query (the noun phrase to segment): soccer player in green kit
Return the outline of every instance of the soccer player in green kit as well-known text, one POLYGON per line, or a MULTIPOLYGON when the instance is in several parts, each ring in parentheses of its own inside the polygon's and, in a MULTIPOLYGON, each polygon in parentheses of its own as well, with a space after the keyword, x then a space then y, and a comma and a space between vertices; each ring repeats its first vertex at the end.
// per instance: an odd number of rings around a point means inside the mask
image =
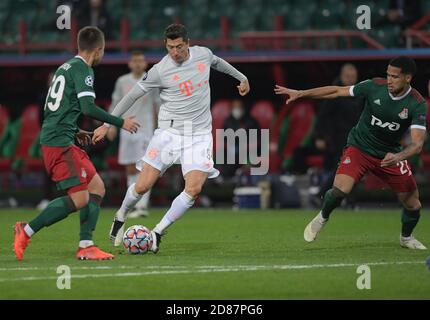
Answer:
POLYGON ((400 245, 405 248, 422 250, 427 249, 423 244, 412 236, 412 232, 419 220, 421 206, 417 186, 408 163, 407 158, 420 153, 425 139, 426 131, 426 104, 424 98, 410 85, 412 78, 416 71, 416 66, 413 59, 402 56, 391 60, 387 68, 387 79, 379 78, 364 81, 356 85, 343 87, 335 86, 320 87, 308 90, 294 90, 279 86, 274 87, 275 94, 288 94, 287 104, 300 98, 328 99, 337 97, 360 96, 365 97, 365 107, 356 126, 352 128, 349 134, 346 147, 339 163, 332 189, 328 190, 324 197, 321 212, 305 227, 304 238, 308 243, 314 241, 321 230, 328 220, 332 211, 339 206, 346 195, 350 193, 355 183, 359 182, 366 172, 371 172, 387 183, 397 195, 403 206, 400 245), (402 150, 400 143, 401 138, 410 127, 411 143, 402 150))
POLYGON ((77 123, 78 117, 83 114, 103 122, 109 123, 133 133, 137 131, 139 125, 131 118, 122 119, 111 115, 95 105, 94 78, 93 66, 97 65, 103 57, 105 44, 103 31, 95 27, 85 27, 78 32, 78 55, 61 65, 56 71, 48 92, 44 108, 44 118, 40 138, 45 167, 52 180, 56 182, 58 190, 67 190, 67 195, 52 200, 47 207, 34 219, 28 223, 18 221, 15 225, 14 251, 18 260, 22 260, 26 248, 30 242, 30 238, 41 229, 51 225, 67 217, 70 213, 80 210, 80 239, 76 257, 81 260, 103 260, 112 259, 114 255, 104 252, 93 244, 92 235, 97 222, 100 209, 100 204, 105 193, 104 184, 85 152, 74 144, 75 137, 82 142, 91 138, 78 130, 77 123))

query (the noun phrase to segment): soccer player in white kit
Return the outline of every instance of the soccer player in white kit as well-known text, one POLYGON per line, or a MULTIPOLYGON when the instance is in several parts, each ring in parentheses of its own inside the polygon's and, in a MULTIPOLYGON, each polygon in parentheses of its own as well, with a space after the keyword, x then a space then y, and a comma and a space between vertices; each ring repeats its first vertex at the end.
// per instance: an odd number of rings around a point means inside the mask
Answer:
MULTIPOLYGON (((158 109, 161 104, 159 96, 159 90, 151 90, 148 94, 138 99, 124 114, 128 116, 134 116, 141 127, 135 134, 131 134, 123 130, 120 131, 120 136, 118 158, 118 164, 125 166, 127 178, 127 187, 136 182, 139 172, 136 168, 136 164, 144 155, 147 147, 155 129, 155 117, 158 109)), ((144 75, 148 65, 144 55, 141 51, 133 51, 130 55, 128 66, 131 72, 122 76, 117 79, 112 96, 112 102, 110 112, 112 112, 114 108, 119 102, 144 75)), ((126 217, 131 218, 149 215, 147 211, 151 190, 144 194, 135 207, 126 217)), ((118 132, 117 128, 113 126, 109 128, 107 136, 110 141, 114 140, 118 132)))
MULTIPOLYGON (((153 240, 151 252, 158 253, 161 237, 166 229, 183 215, 194 203, 201 191, 206 179, 218 177, 219 173, 214 167, 212 155, 212 119, 210 111, 210 89, 209 85, 210 67, 235 78, 241 83, 237 86, 240 96, 246 95, 250 89, 246 76, 241 73, 227 62, 213 54, 208 48, 197 46, 189 47, 189 41, 186 28, 179 24, 172 24, 165 29, 165 43, 168 54, 158 63, 153 66, 148 72, 119 103, 112 112, 113 115, 119 116, 129 109, 137 99, 154 89, 160 89, 160 96, 162 103, 158 116, 158 126, 143 158, 138 163, 136 167, 141 170, 137 182, 129 187, 122 204, 115 217, 111 231, 110 237, 115 239, 113 244, 118 245, 122 242, 124 222, 127 214, 168 168, 175 163, 181 162, 182 171, 185 181, 185 190, 175 198, 166 214, 151 232, 153 240)), ((94 144, 105 136, 109 126, 105 124, 94 130, 93 140, 94 144)))

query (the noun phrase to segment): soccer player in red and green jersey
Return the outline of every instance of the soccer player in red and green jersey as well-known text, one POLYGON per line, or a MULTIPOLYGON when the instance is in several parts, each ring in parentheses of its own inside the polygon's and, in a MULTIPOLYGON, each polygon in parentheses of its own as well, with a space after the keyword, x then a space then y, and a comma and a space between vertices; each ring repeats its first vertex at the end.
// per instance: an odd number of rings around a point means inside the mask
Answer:
POLYGON ((78 117, 82 114, 124 129, 133 133, 137 131, 139 125, 131 118, 122 119, 111 115, 95 105, 94 80, 94 73, 91 67, 98 64, 103 57, 105 44, 103 32, 95 27, 85 27, 78 32, 78 55, 61 65, 56 71, 48 92, 44 108, 44 118, 42 126, 40 139, 45 167, 52 180, 57 183, 57 188, 61 190, 67 190, 67 196, 56 198, 34 219, 28 223, 18 221, 15 225, 14 251, 18 260, 22 260, 25 250, 29 243, 32 236, 44 227, 49 226, 67 217, 70 213, 80 210, 80 238, 79 247, 76 255, 79 260, 96 260, 113 259, 112 255, 104 252, 94 245, 92 238, 92 233, 96 225, 100 209, 100 204, 105 193, 104 184, 85 152, 74 144, 75 136, 80 140, 88 140, 89 136, 80 133, 77 124, 78 117))
POLYGON ((410 249, 427 249, 424 245, 412 236, 412 232, 419 220, 421 206, 417 186, 408 163, 407 158, 420 153, 425 139, 426 129, 426 106, 424 98, 410 85, 412 78, 416 71, 416 66, 413 59, 402 56, 393 59, 389 62, 386 79, 378 78, 364 81, 354 86, 339 87, 334 85, 306 90, 294 90, 279 86, 275 86, 275 94, 288 94, 287 104, 299 98, 329 99, 338 97, 359 96, 365 97, 365 107, 356 126, 352 128, 349 134, 346 148, 340 160, 332 189, 325 193, 321 212, 306 226, 304 233, 305 241, 313 242, 328 220, 332 211, 339 206, 346 195, 350 193, 353 187, 367 172, 371 172, 387 183, 397 195, 403 206, 400 245, 410 249), (402 137, 410 128, 411 142, 403 151, 399 143, 402 137))

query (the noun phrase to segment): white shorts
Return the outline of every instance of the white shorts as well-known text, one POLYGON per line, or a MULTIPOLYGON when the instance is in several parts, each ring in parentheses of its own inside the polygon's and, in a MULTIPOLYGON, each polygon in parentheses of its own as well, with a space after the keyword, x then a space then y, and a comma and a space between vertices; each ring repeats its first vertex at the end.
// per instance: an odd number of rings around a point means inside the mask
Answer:
POLYGON ((148 135, 141 133, 131 134, 124 130, 120 130, 120 136, 118 158, 118 163, 122 165, 126 165, 135 164, 144 156, 146 149, 149 143, 151 137, 148 137, 148 135))
POLYGON ((219 175, 219 171, 214 168, 214 163, 212 155, 213 149, 212 134, 189 136, 184 136, 172 133, 165 129, 157 129, 154 134, 144 155, 141 160, 136 163, 136 168, 141 171, 145 162, 161 172, 161 176, 172 164, 181 164, 183 177, 189 172, 195 170, 205 172, 209 174, 208 178, 215 178, 219 175))

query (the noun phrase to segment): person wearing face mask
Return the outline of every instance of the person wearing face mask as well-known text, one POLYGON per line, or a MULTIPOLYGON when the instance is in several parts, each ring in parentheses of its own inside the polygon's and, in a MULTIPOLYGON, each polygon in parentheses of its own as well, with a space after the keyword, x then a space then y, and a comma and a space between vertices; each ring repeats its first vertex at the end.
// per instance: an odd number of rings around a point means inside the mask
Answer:
MULTIPOLYGON (((257 129, 259 133, 260 127, 257 120, 248 113, 244 105, 242 100, 236 99, 232 101, 231 111, 231 115, 225 120, 224 125, 224 130, 231 129, 236 132, 239 129, 245 129, 247 132, 251 129, 257 129)), ((243 165, 239 163, 239 143, 237 138, 235 145, 231 146, 226 146, 226 152, 233 152, 235 155, 235 163, 231 165, 225 165, 222 171, 224 176, 233 176, 238 168, 239 168, 243 165)), ((258 138, 257 141, 261 141, 258 138)))

